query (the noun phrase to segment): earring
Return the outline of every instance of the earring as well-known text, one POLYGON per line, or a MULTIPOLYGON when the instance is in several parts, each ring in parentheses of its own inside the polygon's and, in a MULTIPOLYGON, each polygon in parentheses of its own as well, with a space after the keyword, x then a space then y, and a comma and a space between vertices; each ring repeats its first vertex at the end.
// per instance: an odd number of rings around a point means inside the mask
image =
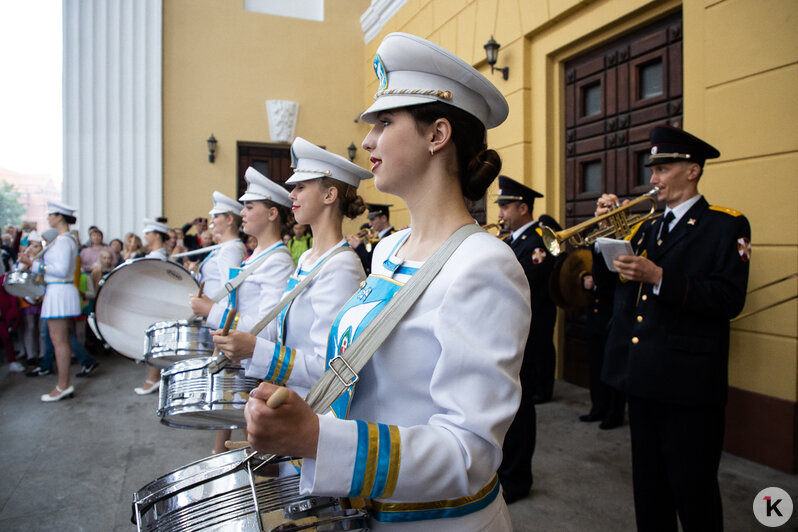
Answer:
POLYGON ((434 147, 430 147, 430 156, 434 156, 435 152, 434 151, 434 147))

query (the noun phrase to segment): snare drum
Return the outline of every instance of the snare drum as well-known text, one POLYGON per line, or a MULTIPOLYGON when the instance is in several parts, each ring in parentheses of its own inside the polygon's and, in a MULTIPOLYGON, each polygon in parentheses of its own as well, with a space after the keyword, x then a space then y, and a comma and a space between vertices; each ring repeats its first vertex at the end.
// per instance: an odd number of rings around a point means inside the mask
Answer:
POLYGON ((44 296, 46 288, 41 275, 33 273, 30 270, 21 269, 12 271, 6 273, 3 282, 3 287, 8 294, 20 298, 28 298, 32 300, 38 299, 44 296))
POLYGON ((213 354, 214 348, 209 328, 198 322, 191 322, 184 320, 153 323, 146 331, 144 353, 145 361, 150 365, 161 368, 166 368, 174 363, 195 358, 209 357, 213 354))
POLYGON ((95 301, 94 322, 102 341, 124 356, 137 360, 144 360, 145 333, 152 324, 165 321, 188 320, 193 314, 190 305, 190 294, 198 293, 199 285, 190 273, 179 264, 155 258, 141 258, 127 261, 114 269, 100 281, 95 301))
POLYGON ((215 374, 210 374, 207 368, 210 358, 203 358, 177 362, 161 373, 158 414, 162 423, 172 427, 215 430, 245 428, 244 408, 249 396, 249 392, 259 385, 260 379, 246 377, 244 368, 233 363, 215 374))
POLYGON ((132 522, 136 523, 139 531, 154 532, 225 530, 223 531, 289 531, 294 530, 345 531, 368 530, 368 516, 362 509, 343 509, 340 499, 331 497, 301 496, 298 489, 299 476, 278 477, 264 476, 258 467, 264 463, 248 449, 238 449, 199 460, 155 480, 134 494, 132 522))

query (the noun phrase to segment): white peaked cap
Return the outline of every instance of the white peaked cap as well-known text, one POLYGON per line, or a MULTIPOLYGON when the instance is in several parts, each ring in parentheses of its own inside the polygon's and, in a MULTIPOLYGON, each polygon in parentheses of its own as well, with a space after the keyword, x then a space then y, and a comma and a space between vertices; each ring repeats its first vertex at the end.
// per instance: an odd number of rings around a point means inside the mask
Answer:
POLYGON ((154 220, 144 218, 144 227, 143 231, 145 234, 149 232, 156 232, 167 233, 171 229, 168 225, 158 222, 154 220))
POLYGON ((230 213, 240 215, 243 209, 243 205, 240 203, 218 191, 214 191, 212 196, 213 208, 208 212, 211 217, 215 216, 213 215, 230 213))
POLYGON ((47 203, 47 214, 59 214, 71 216, 75 217, 76 209, 66 204, 48 200, 47 203))
POLYGON ((375 123, 377 112, 439 101, 461 109, 476 117, 488 129, 498 126, 505 120, 510 110, 505 98, 493 84, 470 65, 447 50, 429 41, 408 33, 390 33, 384 38, 377 51, 373 65, 379 81, 379 88, 374 97, 376 101, 360 116, 365 122, 375 123))
POLYGON ((247 189, 244 195, 239 198, 239 202, 268 200, 283 206, 290 208, 293 203, 290 199, 288 191, 280 185, 274 182, 252 167, 249 167, 245 173, 245 179, 247 183, 247 189))
POLYGON ((358 166, 341 156, 327 151, 300 137, 296 137, 291 147, 292 165, 295 173, 285 182, 288 184, 325 177, 329 177, 358 188, 360 181, 374 177, 372 173, 358 166))
POLYGON ((28 242, 42 242, 42 237, 37 231, 33 230, 27 235, 28 242))

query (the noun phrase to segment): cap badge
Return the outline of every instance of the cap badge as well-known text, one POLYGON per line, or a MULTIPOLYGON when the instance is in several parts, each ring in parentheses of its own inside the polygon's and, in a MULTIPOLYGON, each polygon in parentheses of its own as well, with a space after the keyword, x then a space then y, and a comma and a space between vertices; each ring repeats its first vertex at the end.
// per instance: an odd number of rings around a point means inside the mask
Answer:
POLYGON ((387 76, 384 65, 379 55, 375 55, 373 62, 373 67, 379 81, 379 90, 381 91, 387 89, 388 83, 387 76))

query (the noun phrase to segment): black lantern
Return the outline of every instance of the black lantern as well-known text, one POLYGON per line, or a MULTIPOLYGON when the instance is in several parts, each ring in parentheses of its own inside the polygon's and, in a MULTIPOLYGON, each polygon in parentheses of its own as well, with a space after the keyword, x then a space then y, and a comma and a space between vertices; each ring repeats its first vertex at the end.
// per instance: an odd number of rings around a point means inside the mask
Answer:
POLYGON ((350 161, 354 161, 356 155, 357 149, 353 142, 352 142, 347 149, 348 153, 348 156, 350 161))
POLYGON ((211 136, 207 139, 207 143, 209 154, 208 158, 210 163, 213 163, 215 160, 215 154, 217 146, 217 140, 212 133, 211 136))
POLYGON ((486 53, 486 58, 487 62, 491 67, 491 73, 498 69, 502 74, 504 80, 508 80, 509 72, 509 67, 495 68, 498 56, 498 51, 501 45, 495 41, 492 35, 490 39, 484 46, 486 53))

